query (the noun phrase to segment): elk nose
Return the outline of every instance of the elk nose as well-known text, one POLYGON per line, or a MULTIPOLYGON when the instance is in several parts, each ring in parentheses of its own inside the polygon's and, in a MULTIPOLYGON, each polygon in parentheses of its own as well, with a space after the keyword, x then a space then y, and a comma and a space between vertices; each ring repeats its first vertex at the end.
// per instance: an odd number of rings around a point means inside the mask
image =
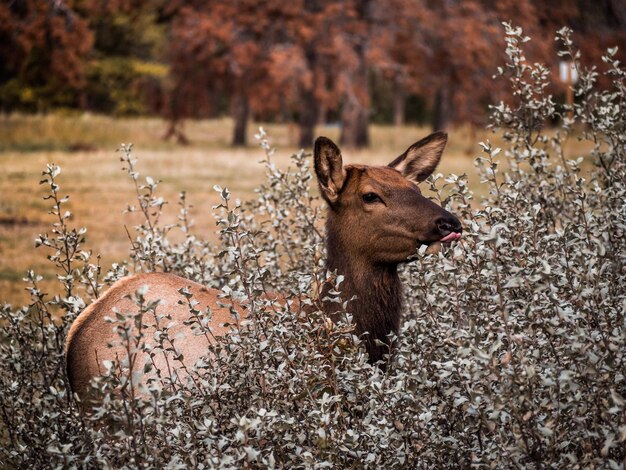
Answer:
POLYGON ((442 237, 444 237, 452 233, 456 233, 461 234, 462 230, 462 227, 458 219, 454 216, 450 215, 451 216, 440 218, 437 222, 437 226, 439 230, 442 237))

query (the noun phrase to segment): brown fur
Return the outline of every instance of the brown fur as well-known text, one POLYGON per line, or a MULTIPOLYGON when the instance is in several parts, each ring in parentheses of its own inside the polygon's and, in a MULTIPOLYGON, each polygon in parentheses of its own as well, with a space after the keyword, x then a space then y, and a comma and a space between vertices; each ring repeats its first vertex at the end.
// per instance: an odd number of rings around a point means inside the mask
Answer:
MULTIPOLYGON (((442 238, 435 222, 441 218, 454 218, 451 214, 421 195, 416 185, 391 168, 350 165, 345 168, 347 177, 336 203, 330 205, 327 222, 328 269, 344 276, 344 281, 341 286, 342 299, 348 300, 356 296, 348 305, 348 311, 353 315, 358 334, 367 333, 366 344, 371 361, 376 362, 389 352, 388 335, 399 331, 402 306, 402 287, 396 268, 417 250, 420 244, 429 244, 442 238), (365 204, 361 196, 368 192, 375 192, 383 198, 384 204, 365 204), (376 340, 381 341, 385 346, 376 345, 376 340)), ((327 309, 332 308, 332 304, 327 304, 327 309)))
MULTIPOLYGON (((423 244, 435 246, 441 238, 452 231, 461 232, 460 224, 455 217, 422 195, 416 184, 424 179, 435 169, 445 145, 446 134, 436 133, 415 144, 387 167, 375 167, 363 165, 343 165, 340 151, 331 140, 321 137, 315 143, 315 168, 322 195, 328 204, 327 233, 328 270, 344 276, 341 291, 342 299, 350 301, 348 309, 353 315, 358 334, 368 333, 366 344, 371 361, 379 361, 389 349, 387 334, 398 332, 402 305, 402 289, 397 270, 397 265, 404 262, 423 244), (376 340, 382 341, 386 346, 377 345, 376 340)), ((144 285, 148 285, 147 300, 162 299, 156 311, 169 313, 175 323, 169 332, 175 336, 175 347, 184 354, 186 366, 194 364, 198 358, 206 354, 211 338, 193 335, 191 328, 182 324, 189 316, 188 306, 177 303, 182 299, 178 289, 189 287, 201 311, 210 306, 214 314, 210 324, 214 336, 227 334, 229 329, 222 324, 233 321, 229 309, 217 306, 219 291, 208 289, 196 283, 171 274, 154 273, 131 276, 118 281, 99 299, 83 311, 69 330, 66 347, 67 372, 72 389, 82 397, 87 395, 90 379, 101 374, 104 360, 124 357, 125 353, 121 348, 108 349, 106 344, 118 340, 112 324, 105 321, 105 317, 114 316, 113 307, 120 312, 137 312, 137 306, 128 297, 144 285)), ((158 371, 167 371, 175 362, 172 357, 161 354, 154 359, 158 371)), ((144 332, 147 341, 152 341, 156 327, 152 323, 144 332)), ((332 316, 337 304, 323 303, 328 314, 332 316)), ((240 305, 234 305, 242 316, 246 310, 240 305)), ((146 358, 141 356, 138 367, 142 367, 146 358)))
MULTIPOLYGON (((107 348, 107 343, 119 342, 119 336, 113 329, 113 324, 106 321, 105 317, 115 318, 114 308, 121 313, 135 313, 139 310, 134 301, 127 297, 145 285, 149 286, 145 297, 147 301, 161 299, 160 304, 156 308, 156 314, 166 312, 170 314, 176 323, 170 330, 170 337, 174 338, 174 344, 184 355, 185 365, 192 365, 207 352, 207 345, 211 339, 204 336, 195 336, 190 327, 183 324, 190 316, 187 305, 178 305, 179 300, 185 300, 178 290, 182 288, 189 288, 193 294, 193 299, 201 302, 196 308, 202 311, 207 307, 211 307, 213 315, 211 327, 215 336, 226 334, 229 329, 221 325, 234 322, 228 309, 217 307, 219 291, 207 288, 194 282, 171 274, 161 273, 146 273, 127 277, 118 281, 100 298, 85 309, 77 318, 69 330, 66 342, 66 368, 69 381, 73 391, 83 398, 89 395, 89 383, 92 378, 101 375, 104 370, 103 361, 126 356, 125 351, 121 347, 107 348)), ((177 363, 169 353, 167 357, 158 354, 154 359, 156 367, 162 370, 167 370, 168 364, 173 365, 177 363)), ((149 325, 144 331, 146 340, 154 343, 153 335, 155 331, 154 320, 148 313, 143 321, 149 325)), ((142 367, 147 358, 142 355, 138 358, 138 367, 142 367)), ((242 311, 241 307, 237 306, 238 311, 242 311)))

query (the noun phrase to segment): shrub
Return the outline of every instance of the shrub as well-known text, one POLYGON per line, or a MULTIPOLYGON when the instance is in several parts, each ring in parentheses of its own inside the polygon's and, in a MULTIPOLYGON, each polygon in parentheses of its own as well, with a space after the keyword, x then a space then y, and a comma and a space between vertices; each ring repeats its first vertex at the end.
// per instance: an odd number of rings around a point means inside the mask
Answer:
MULTIPOLYGON (((158 181, 140 178, 129 146, 122 147, 122 159, 137 190, 137 205, 128 209, 144 213, 130 252, 137 269, 170 271, 224 291, 224 296, 247 301, 254 322, 238 322, 240 328, 211 347, 212 358, 190 367, 189 379, 167 377, 163 388, 150 383, 139 397, 132 394, 124 362, 108 364, 107 374, 93 383, 104 398, 90 413, 82 413, 68 391, 62 358, 66 329, 88 301, 129 270, 115 265, 104 275, 91 253, 82 249, 84 230, 72 230, 57 180, 60 169, 50 164, 44 174, 56 220, 51 235, 41 235, 37 242, 51 250, 50 260, 58 267, 60 292, 52 297, 38 290, 38 275, 27 273, 33 303, 19 309, 2 306, 0 405, 2 424, 0 460, 4 466, 62 467, 81 466, 202 468, 283 467, 293 468, 538 467, 623 467, 626 454, 625 362, 626 342, 626 204, 625 72, 610 49, 604 59, 614 86, 609 90, 597 90, 598 71, 581 69, 567 29, 557 35, 580 75, 573 108, 557 105, 548 91, 550 71, 540 64, 528 64, 522 55, 523 32, 505 24, 508 62, 501 72, 512 84, 511 101, 493 107, 493 127, 502 131, 507 145, 503 152, 486 142, 476 164, 491 194, 475 204, 465 176, 435 177, 429 181, 435 197, 463 219, 464 241, 438 255, 416 252, 416 260, 404 268, 406 306, 405 323, 387 371, 369 365, 349 318, 334 325, 319 312, 304 316, 296 307, 314 297, 324 279, 320 205, 309 191, 311 179, 306 153, 293 155, 293 169, 276 169, 265 133, 258 135, 266 152, 267 180, 252 203, 233 201, 228 190, 216 187, 223 201, 214 209, 221 239, 216 247, 192 234, 185 195, 181 193, 179 223, 167 227, 158 222, 165 201, 157 196, 158 181), (564 144, 574 137, 594 143, 590 155, 565 158, 564 144), (261 295, 269 290, 284 293, 292 308, 261 295), (170 241, 174 229, 186 235, 180 244, 170 241), (556 130, 547 132, 549 122, 561 122, 556 130), (590 171, 583 169, 589 160, 597 165, 590 171), (509 166, 502 172, 497 157, 509 166)), ((112 315, 111 323, 131 352, 147 347, 132 325, 155 311, 139 290, 134 296, 139 309, 135 316, 112 315)), ((183 290, 180 298, 190 306, 190 320, 202 334, 204 313, 196 310, 192 296, 183 290)), ((172 347, 165 327, 157 349, 172 347)))

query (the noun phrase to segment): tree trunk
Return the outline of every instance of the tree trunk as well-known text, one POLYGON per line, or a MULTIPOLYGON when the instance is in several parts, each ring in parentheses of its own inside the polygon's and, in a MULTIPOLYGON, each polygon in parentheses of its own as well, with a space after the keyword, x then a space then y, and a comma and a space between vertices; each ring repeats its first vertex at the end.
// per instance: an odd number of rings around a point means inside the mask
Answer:
POLYGON ((314 48, 307 48, 305 55, 308 69, 311 71, 313 78, 312 83, 308 86, 301 86, 300 101, 299 126, 300 130, 299 141, 300 148, 307 148, 311 146, 313 142, 315 129, 318 119, 319 108, 316 97, 317 81, 317 67, 318 57, 314 48))
POLYGON ((327 122, 328 109, 326 105, 322 104, 319 104, 318 117, 317 124, 318 126, 322 126, 326 124, 327 122))
POLYGON ((369 106, 367 109, 361 108, 359 111, 359 115, 357 123, 357 136, 356 147, 368 147, 370 143, 369 134, 369 106))
POLYGON ((84 112, 88 111, 88 99, 87 92, 83 89, 82 88, 79 92, 79 100, 78 98, 79 104, 79 108, 84 112))
POLYGON ((368 110, 355 100, 349 100, 344 103, 341 116, 342 122, 340 142, 343 146, 355 148, 367 147, 369 144, 368 121, 368 110))
POLYGON ((626 28, 626 4, 621 0, 610 0, 609 5, 612 15, 619 24, 621 28, 626 28))
POLYGON ((182 120, 178 120, 170 119, 168 122, 168 127, 166 132, 162 138, 163 140, 168 141, 171 137, 175 138, 177 143, 181 145, 189 145, 190 141, 189 140, 184 133, 183 128, 183 124, 182 120))
POLYGON ((283 124, 287 124, 293 122, 293 117, 286 100, 284 95, 280 95, 279 99, 280 105, 280 122, 283 124))
POLYGON ((236 93, 232 98, 231 110, 234 121, 234 129, 232 142, 232 146, 245 146, 247 143, 247 125, 250 113, 249 103, 247 97, 242 93, 236 93))
POLYGON ((318 119, 318 106, 314 91, 312 90, 303 90, 300 97, 301 103, 299 118, 299 126, 300 128, 299 143, 300 148, 308 148, 313 144, 315 129, 318 119))
POLYGON ((437 91, 435 98, 432 126, 434 131, 447 129, 451 116, 450 95, 450 90, 445 84, 437 91))
POLYGON ((190 142, 183 130, 183 117, 186 116, 182 107, 182 102, 179 90, 175 87, 170 89, 166 99, 161 103, 162 113, 167 119, 168 127, 162 138, 163 140, 167 141, 171 138, 175 138, 177 142, 182 145, 188 145, 190 142))
POLYGON ((403 126, 405 123, 405 116, 406 94, 403 85, 397 79, 394 84, 393 111, 393 118, 394 126, 403 126))
POLYGON ((356 35, 353 47, 357 60, 356 68, 346 70, 344 74, 346 87, 341 118, 342 122, 342 128, 340 140, 341 144, 349 147, 358 148, 367 147, 369 143, 369 132, 368 128, 370 104, 368 66, 366 56, 372 23, 371 14, 372 2, 368 0, 361 0, 357 5, 356 11, 358 20, 363 27, 363 32, 356 35))
POLYGON ((369 87, 368 70, 365 55, 365 49, 362 45, 358 45, 356 49, 359 60, 357 68, 352 72, 348 71, 346 76, 347 88, 341 116, 342 124, 340 142, 344 146, 356 148, 368 147, 369 143, 369 133, 368 129, 369 117, 369 87))

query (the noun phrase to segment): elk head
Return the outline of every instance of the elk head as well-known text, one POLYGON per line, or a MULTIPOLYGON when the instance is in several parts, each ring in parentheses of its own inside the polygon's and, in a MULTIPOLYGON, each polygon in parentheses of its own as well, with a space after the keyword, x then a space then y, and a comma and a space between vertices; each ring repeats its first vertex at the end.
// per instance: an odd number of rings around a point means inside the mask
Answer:
POLYGON ((370 265, 395 265, 406 261, 420 245, 431 245, 435 248, 444 243, 460 239, 462 230, 459 220, 453 215, 422 195, 418 184, 426 179, 437 167, 447 141, 447 134, 437 132, 415 143, 387 166, 349 165, 344 166, 339 148, 328 138, 320 137, 316 140, 314 153, 315 167, 321 194, 329 206, 327 231, 330 259, 335 251, 342 258, 364 262, 370 265))

